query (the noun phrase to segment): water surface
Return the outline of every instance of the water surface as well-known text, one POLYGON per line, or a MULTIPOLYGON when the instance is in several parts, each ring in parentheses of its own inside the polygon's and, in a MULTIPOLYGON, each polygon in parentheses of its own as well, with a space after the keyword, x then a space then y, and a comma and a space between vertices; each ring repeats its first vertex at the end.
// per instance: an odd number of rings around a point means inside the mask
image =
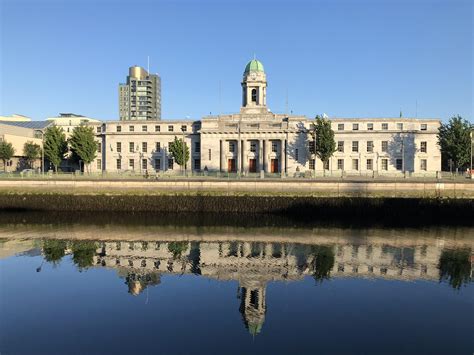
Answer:
POLYGON ((0 224, 0 353, 5 354, 201 353, 206 354, 254 353, 389 354, 471 354, 474 349, 473 337, 474 293, 472 269, 474 258, 474 229, 449 227, 415 228, 352 228, 267 225, 259 228, 233 225, 195 226, 187 224, 67 223, 31 223, 27 220, 22 223, 0 224))

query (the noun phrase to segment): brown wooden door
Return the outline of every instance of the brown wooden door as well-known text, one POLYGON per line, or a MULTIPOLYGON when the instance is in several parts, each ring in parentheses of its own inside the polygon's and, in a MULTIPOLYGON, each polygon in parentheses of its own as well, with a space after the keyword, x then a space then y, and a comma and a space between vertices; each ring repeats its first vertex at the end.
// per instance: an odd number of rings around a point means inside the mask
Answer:
POLYGON ((278 159, 271 159, 271 173, 278 173, 279 171, 278 164, 279 166, 278 162, 278 159))
POLYGON ((252 173, 256 173, 257 171, 256 159, 249 159, 249 172, 252 173))
POLYGON ((235 159, 228 159, 228 172, 236 172, 236 166, 235 159))

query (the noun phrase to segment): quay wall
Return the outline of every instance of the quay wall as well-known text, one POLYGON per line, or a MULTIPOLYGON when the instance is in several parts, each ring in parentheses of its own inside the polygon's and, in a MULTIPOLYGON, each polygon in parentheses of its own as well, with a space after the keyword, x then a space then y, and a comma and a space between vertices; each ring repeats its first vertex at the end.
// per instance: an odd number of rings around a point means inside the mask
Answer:
POLYGON ((0 181, 0 211, 52 211, 75 212, 85 211, 108 212, 154 212, 157 218, 166 218, 165 213, 186 213, 197 214, 201 213, 282 214, 296 220, 319 220, 338 219, 375 222, 386 221, 403 224, 412 221, 420 222, 474 225, 474 200, 473 196, 474 184, 374 182, 301 182, 195 181, 37 181, 0 181))

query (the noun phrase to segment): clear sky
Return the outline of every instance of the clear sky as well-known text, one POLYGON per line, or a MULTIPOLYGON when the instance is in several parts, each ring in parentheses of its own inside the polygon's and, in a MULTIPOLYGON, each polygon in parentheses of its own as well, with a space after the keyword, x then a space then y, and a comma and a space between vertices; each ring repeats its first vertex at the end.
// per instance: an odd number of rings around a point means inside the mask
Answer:
POLYGON ((1 26, 0 114, 22 113, 38 121, 65 111, 102 119, 118 119, 118 84, 125 81, 129 66, 137 64, 146 67, 150 55, 150 69, 162 76, 162 117, 168 119, 189 117, 198 119, 207 114, 238 112, 241 104, 241 79, 245 65, 255 55, 264 64, 268 82, 268 106, 274 112, 285 112, 286 96, 290 112, 311 117, 323 112, 332 117, 398 117, 401 108, 404 116, 433 117, 445 119, 458 113, 473 123, 473 0, 467 0, 288 0, 284 1, 180 0, 155 1, 69 0, 0 0, 1 8, 0 18, 1 26))

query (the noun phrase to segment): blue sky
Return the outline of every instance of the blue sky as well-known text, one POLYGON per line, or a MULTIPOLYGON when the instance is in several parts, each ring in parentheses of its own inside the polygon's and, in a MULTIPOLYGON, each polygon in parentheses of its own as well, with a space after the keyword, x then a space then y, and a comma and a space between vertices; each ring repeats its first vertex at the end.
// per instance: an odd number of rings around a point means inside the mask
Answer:
POLYGON ((150 55, 150 71, 159 73, 162 78, 162 118, 198 118, 208 114, 236 112, 240 109, 242 72, 246 64, 255 54, 264 64, 268 80, 268 107, 275 112, 284 112, 287 93, 289 110, 312 117, 319 113, 325 113, 332 117, 398 117, 401 108, 404 116, 437 117, 444 120, 457 113, 473 122, 473 2, 469 0, 412 0, 240 1, 190 1, 34 0, 0 0, 1 21, 0 114, 22 113, 37 120, 63 112, 72 112, 102 119, 118 119, 118 84, 125 81, 129 66, 136 64, 146 67, 150 55))

